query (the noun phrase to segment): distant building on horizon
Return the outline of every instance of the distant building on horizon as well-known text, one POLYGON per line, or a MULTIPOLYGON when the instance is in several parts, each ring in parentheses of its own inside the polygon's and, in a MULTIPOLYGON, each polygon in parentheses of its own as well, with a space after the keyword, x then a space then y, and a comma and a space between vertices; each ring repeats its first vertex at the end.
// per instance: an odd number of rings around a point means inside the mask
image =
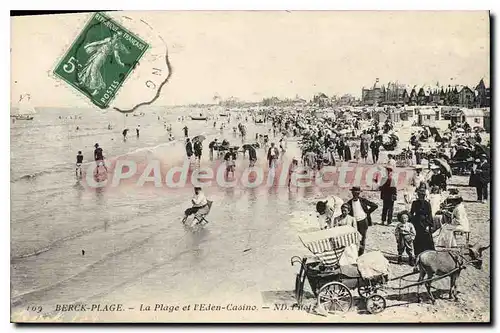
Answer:
POLYGON ((467 86, 459 85, 440 86, 438 82, 434 85, 410 86, 397 82, 390 82, 386 85, 380 85, 379 78, 376 78, 375 82, 371 88, 362 87, 362 93, 361 104, 368 106, 401 105, 443 105, 458 106, 470 108, 479 107, 490 107, 490 88, 487 88, 482 78, 479 83, 473 90, 467 86))

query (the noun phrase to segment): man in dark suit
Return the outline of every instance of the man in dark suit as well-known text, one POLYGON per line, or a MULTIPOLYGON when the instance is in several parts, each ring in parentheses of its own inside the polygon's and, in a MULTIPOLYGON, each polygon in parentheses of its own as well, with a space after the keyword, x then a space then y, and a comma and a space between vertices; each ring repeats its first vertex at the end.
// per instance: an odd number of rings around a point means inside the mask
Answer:
POLYGON ((486 203, 488 199, 488 185, 491 179, 491 174, 490 165, 487 158, 487 154, 482 154, 480 157, 480 162, 475 171, 476 179, 476 188, 478 201, 486 203))
POLYGON ((368 227, 372 225, 371 217, 371 213, 377 209, 378 205, 374 203, 367 199, 359 197, 361 192, 361 188, 356 186, 351 188, 351 191, 353 198, 346 203, 349 205, 350 211, 349 215, 353 216, 356 219, 358 232, 362 235, 358 255, 362 255, 364 252, 368 227))
POLYGON ((372 156, 373 162, 375 165, 378 161, 379 157, 380 147, 382 144, 378 138, 377 137, 371 142, 370 146, 371 152, 372 150, 372 156))
POLYGON ((382 215, 382 226, 387 220, 387 225, 390 225, 392 223, 392 219, 394 204, 397 198, 397 190, 393 183, 392 171, 392 166, 387 166, 386 168, 388 175, 386 182, 379 188, 381 194, 381 198, 383 202, 382 215))

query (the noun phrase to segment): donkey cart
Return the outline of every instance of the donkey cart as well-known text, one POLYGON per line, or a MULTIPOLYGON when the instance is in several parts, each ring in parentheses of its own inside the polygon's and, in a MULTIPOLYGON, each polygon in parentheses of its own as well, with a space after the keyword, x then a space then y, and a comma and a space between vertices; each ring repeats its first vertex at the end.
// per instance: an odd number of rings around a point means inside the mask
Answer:
POLYGON ((296 277, 295 290, 295 295, 298 305, 302 304, 305 282, 306 278, 317 301, 317 307, 329 312, 346 312, 350 310, 353 304, 353 298, 352 289, 357 289, 358 294, 363 298, 367 309, 371 313, 378 313, 384 310, 386 306, 386 301, 384 297, 376 293, 376 286, 386 283, 388 279, 387 267, 388 263, 380 252, 374 252, 364 255, 365 259, 369 257, 375 263, 372 272, 376 271, 380 273, 369 274, 370 269, 360 271, 357 264, 340 265, 341 258, 347 248, 354 244, 359 244, 360 237, 358 231, 348 225, 314 232, 299 237, 303 243, 314 255, 301 257, 295 256, 291 258, 291 264, 300 263, 300 270, 296 277), (365 271, 368 275, 361 273, 365 271))
POLYGON ((295 281, 295 295, 298 305, 301 306, 304 296, 305 281, 307 280, 316 300, 317 309, 321 312, 340 313, 349 311, 353 305, 353 289, 357 291, 369 313, 374 314, 382 312, 387 306, 386 298, 379 293, 391 290, 398 292, 400 298, 403 291, 408 290, 413 287, 417 287, 418 300, 420 301, 420 295, 418 291, 421 285, 424 285, 433 304, 434 298, 431 293, 431 284, 436 281, 450 277, 450 298, 456 295, 456 280, 463 269, 471 264, 479 270, 482 265, 482 252, 489 247, 470 246, 461 250, 449 249, 437 251, 430 250, 423 252, 418 256, 416 267, 406 274, 389 279, 389 262, 380 251, 369 252, 357 258, 356 264, 342 264, 342 259, 346 250, 354 244, 359 244, 360 235, 354 228, 347 226, 342 226, 300 235, 300 239, 306 248, 313 254, 302 257, 295 256, 291 258, 291 265, 300 264, 300 268, 295 281), (420 273, 418 279, 414 280, 406 278, 420 273), (398 286, 394 285, 394 281, 399 282, 398 286))

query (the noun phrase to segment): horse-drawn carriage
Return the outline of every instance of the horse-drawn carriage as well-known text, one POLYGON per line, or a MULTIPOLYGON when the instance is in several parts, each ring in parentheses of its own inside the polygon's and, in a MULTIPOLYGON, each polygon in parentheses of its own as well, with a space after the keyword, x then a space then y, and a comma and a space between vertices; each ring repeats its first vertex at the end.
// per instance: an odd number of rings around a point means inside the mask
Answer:
POLYGON ((358 293, 365 301, 367 310, 371 313, 381 312, 386 306, 386 301, 384 297, 374 292, 376 285, 385 283, 388 279, 388 262, 379 251, 365 255, 373 258, 377 256, 378 260, 370 260, 373 265, 366 265, 366 260, 362 267, 355 264, 341 265, 341 260, 346 248, 353 244, 359 244, 360 236, 356 229, 349 226, 343 226, 319 231, 299 236, 304 245, 314 255, 301 257, 295 256, 291 258, 291 264, 300 263, 300 270, 296 277, 295 292, 297 302, 300 306, 303 301, 305 280, 307 279, 314 295, 317 299, 317 306, 321 311, 332 312, 348 312, 353 304, 353 297, 351 289, 357 289, 358 293))
POLYGON ((382 312, 387 306, 386 298, 379 292, 392 290, 398 292, 400 300, 403 291, 417 286, 418 301, 420 302, 419 287, 425 285, 433 304, 435 300, 431 292, 431 284, 435 281, 450 277, 450 298, 456 295, 456 281, 461 271, 467 266, 471 264, 479 270, 482 266, 482 252, 490 246, 481 247, 477 245, 451 249, 443 249, 439 251, 424 251, 418 256, 416 267, 407 273, 393 278, 389 278, 389 262, 380 251, 369 252, 357 258, 356 264, 341 264, 342 257, 349 246, 359 243, 360 236, 356 229, 349 226, 343 226, 314 232, 300 236, 302 243, 313 255, 301 257, 295 256, 291 258, 291 265, 300 264, 300 268, 295 280, 295 295, 297 303, 300 307, 303 302, 305 281, 307 280, 316 300, 316 312, 320 314, 333 313, 345 313, 352 308, 354 301, 353 290, 356 289, 368 312, 374 314, 382 312), (407 278, 419 273, 419 277, 416 281, 407 278), (390 284, 395 281, 399 281, 398 287, 390 284))

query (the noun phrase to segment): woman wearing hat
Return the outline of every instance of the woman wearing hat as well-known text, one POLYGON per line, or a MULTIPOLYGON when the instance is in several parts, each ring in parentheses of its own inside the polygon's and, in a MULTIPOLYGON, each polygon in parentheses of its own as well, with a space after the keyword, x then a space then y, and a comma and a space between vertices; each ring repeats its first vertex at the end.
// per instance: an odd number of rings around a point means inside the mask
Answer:
POLYGON ((476 174, 476 170, 479 165, 481 161, 479 158, 476 158, 473 163, 471 171, 469 178, 469 184, 467 184, 471 187, 475 187, 475 189, 478 185, 478 174, 476 174))
POLYGON ((436 241, 436 245, 442 247, 448 248, 457 246, 455 236, 455 232, 469 232, 469 222, 467 214, 465 207, 463 203, 463 199, 461 195, 457 193, 449 196, 446 200, 449 204, 452 211, 447 217, 443 219, 443 224, 440 230, 436 241))
POLYGON ((428 182, 429 187, 432 188, 433 186, 437 186, 442 191, 446 191, 447 187, 447 179, 446 175, 442 173, 439 166, 435 164, 431 164, 430 167, 432 174, 428 182))
POLYGON ((417 191, 417 199, 412 204, 410 212, 410 219, 415 228, 416 234, 414 244, 415 255, 418 256, 422 252, 426 250, 434 250, 434 245, 432 235, 434 225, 432 218, 432 211, 430 203, 425 199, 426 195, 426 190, 421 186, 417 191))

